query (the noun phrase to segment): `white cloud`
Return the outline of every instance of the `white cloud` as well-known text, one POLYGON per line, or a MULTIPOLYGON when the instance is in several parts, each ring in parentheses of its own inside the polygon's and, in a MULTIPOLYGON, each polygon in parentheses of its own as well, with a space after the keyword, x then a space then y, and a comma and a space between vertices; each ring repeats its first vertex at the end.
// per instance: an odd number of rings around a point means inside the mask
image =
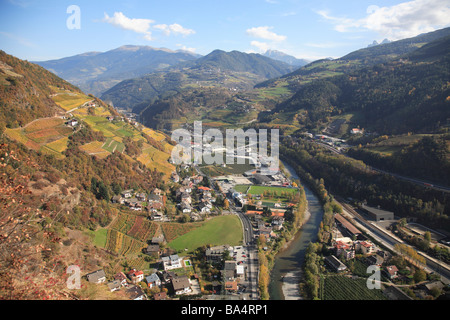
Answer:
POLYGON ((246 30, 247 34, 254 37, 273 41, 282 41, 286 39, 288 37, 281 35, 279 35, 271 31, 269 31, 269 29, 273 29, 273 27, 266 26, 262 26, 260 27, 254 27, 246 30))
POLYGON ((195 53, 197 49, 196 48, 188 47, 184 46, 186 45, 177 44, 176 46, 180 47, 181 50, 186 51, 193 53, 195 53))
POLYGON ((184 28, 184 27, 176 23, 170 25, 162 24, 152 25, 156 21, 149 19, 144 19, 130 18, 126 16, 121 12, 115 12, 112 18, 105 13, 102 21, 109 23, 117 27, 127 30, 133 31, 140 34, 143 34, 144 39, 149 41, 153 40, 152 34, 152 30, 160 30, 167 36, 171 35, 171 34, 187 36, 195 33, 195 31, 191 29, 184 28))
POLYGON ((171 25, 161 24, 155 25, 154 28, 163 31, 166 35, 170 35, 171 33, 176 34, 180 34, 184 36, 190 35, 195 33, 195 31, 194 30, 185 28, 180 25, 176 23, 171 25))
POLYGON ((260 53, 261 52, 263 53, 266 52, 269 48, 270 50, 270 45, 267 43, 258 41, 254 40, 256 41, 251 41, 251 45, 258 48, 260 53))
POLYGON ((152 38, 150 29, 150 25, 155 21, 148 19, 143 19, 129 18, 125 16, 122 12, 115 12, 113 17, 109 17, 105 12, 103 21, 126 30, 130 30, 144 35, 144 38, 150 41, 152 38))
POLYGON ((379 7, 375 5, 369 6, 366 11, 367 15, 366 17, 359 19, 336 17, 331 16, 327 11, 317 11, 318 14, 335 25, 334 30, 341 32, 355 31, 363 29, 377 32, 380 36, 395 40, 416 36, 421 33, 428 32, 450 25, 450 4, 448 0, 414 0, 387 7, 379 7))

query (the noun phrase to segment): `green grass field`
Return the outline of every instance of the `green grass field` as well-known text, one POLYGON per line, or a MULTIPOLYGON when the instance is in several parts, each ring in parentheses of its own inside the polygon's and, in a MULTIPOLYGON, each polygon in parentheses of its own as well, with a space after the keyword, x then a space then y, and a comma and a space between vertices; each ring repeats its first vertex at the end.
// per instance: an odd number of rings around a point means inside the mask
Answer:
POLYGON ((273 187, 260 186, 251 186, 248 192, 248 194, 253 194, 251 195, 259 194, 263 194, 264 192, 265 191, 276 192, 277 196, 281 196, 282 192, 294 193, 298 192, 298 190, 294 188, 273 187))
POLYGON ((192 252, 199 247, 206 245, 218 245, 227 244, 233 246, 241 244, 243 239, 242 229, 242 225, 239 219, 236 215, 228 215, 224 216, 219 216, 205 222, 202 226, 191 231, 183 235, 168 243, 169 247, 178 251, 183 251, 186 247, 188 252, 192 252))
POLYGON ((96 231, 89 231, 90 236, 91 235, 93 243, 98 247, 104 248, 106 244, 108 229, 104 228, 101 228, 96 231))

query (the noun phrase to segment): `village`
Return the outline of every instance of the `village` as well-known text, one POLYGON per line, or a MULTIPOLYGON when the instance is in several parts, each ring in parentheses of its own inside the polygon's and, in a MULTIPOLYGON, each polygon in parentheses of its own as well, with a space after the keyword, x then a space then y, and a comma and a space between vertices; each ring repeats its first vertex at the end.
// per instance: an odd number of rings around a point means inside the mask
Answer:
POLYGON ((204 262, 218 269, 218 274, 214 275, 209 290, 201 290, 199 275, 193 272, 191 257, 181 257, 177 254, 166 255, 159 257, 161 250, 160 244, 164 242, 163 238, 153 238, 146 251, 147 254, 158 258, 158 268, 148 274, 141 270, 131 269, 127 272, 118 272, 113 276, 108 277, 103 269, 100 269, 85 275, 86 280, 91 284, 100 285, 106 285, 109 291, 114 292, 120 290, 124 291, 127 298, 134 300, 178 300, 182 296, 192 296, 193 298, 214 299, 214 295, 227 295, 228 299, 237 300, 242 298, 246 291, 247 268, 245 264, 246 250, 241 246, 220 245, 208 248, 203 252, 204 262))
MULTIPOLYGON (((247 244, 255 244, 258 239, 263 237, 268 246, 283 228, 285 212, 291 209, 295 202, 296 184, 288 179, 282 172, 277 172, 272 175, 262 175, 257 168, 225 176, 208 177, 192 165, 180 165, 171 175, 169 188, 165 191, 155 187, 147 193, 143 190, 124 190, 111 198, 112 202, 118 204, 122 210, 129 210, 131 214, 146 216, 148 220, 159 223, 170 222, 195 222, 204 220, 216 215, 244 214, 244 219, 250 222, 250 229, 243 226, 242 232, 250 234, 247 244), (170 203, 177 211, 169 213, 166 206, 170 203)), ((256 294, 256 287, 258 264, 254 255, 245 244, 232 246, 227 244, 206 246, 201 251, 200 257, 178 253, 168 248, 163 234, 150 240, 143 253, 151 258, 153 270, 141 270, 133 268, 107 276, 103 269, 86 274, 87 281, 94 284, 106 284, 111 293, 119 290, 123 291, 129 299, 138 300, 146 299, 163 300, 191 296, 197 299, 214 299, 214 295, 225 296, 229 299, 245 299, 258 298, 247 289, 253 285, 256 294), (208 270, 206 277, 203 270, 208 270), (197 267, 194 271, 194 262, 197 267)))

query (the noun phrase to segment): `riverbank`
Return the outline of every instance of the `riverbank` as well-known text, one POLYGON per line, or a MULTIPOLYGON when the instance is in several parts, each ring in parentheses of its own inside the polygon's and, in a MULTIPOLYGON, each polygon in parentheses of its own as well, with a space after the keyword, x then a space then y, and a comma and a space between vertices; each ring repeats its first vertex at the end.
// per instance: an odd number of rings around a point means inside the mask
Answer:
MULTIPOLYGON (((299 284, 302 279, 302 271, 301 269, 297 271, 293 271, 286 273, 283 277, 282 292, 285 300, 304 300, 300 293, 299 284)), ((304 224, 311 218, 311 214, 308 208, 308 202, 304 214, 304 219, 299 229, 301 229, 304 224)), ((294 237, 284 246, 283 250, 287 248, 291 242, 296 238, 294 237)))
MULTIPOLYGON (((269 294, 271 300, 299 300, 303 299, 300 293, 300 288, 299 284, 302 277, 302 267, 307 248, 310 242, 316 241, 320 223, 323 215, 323 208, 316 196, 307 186, 302 185, 305 192, 306 204, 303 213, 302 221, 300 226, 296 228, 295 235, 283 245, 282 249, 275 255, 273 264, 270 271, 271 280, 269 286, 269 294)), ((291 166, 287 163, 283 162, 285 168, 290 174, 292 178, 298 180, 298 176, 291 166)))

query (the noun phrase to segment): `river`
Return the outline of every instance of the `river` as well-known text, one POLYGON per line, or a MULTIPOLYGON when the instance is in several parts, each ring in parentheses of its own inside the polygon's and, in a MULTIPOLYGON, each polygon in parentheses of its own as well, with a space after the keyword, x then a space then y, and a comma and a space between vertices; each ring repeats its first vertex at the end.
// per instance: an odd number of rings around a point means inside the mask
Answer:
MULTIPOLYGON (((297 300, 301 299, 299 292, 299 281, 301 277, 301 269, 307 248, 310 242, 316 242, 320 223, 323 216, 323 209, 318 198, 310 189, 303 185, 308 203, 307 208, 309 212, 309 219, 296 234, 293 240, 289 242, 288 246, 276 255, 274 266, 271 272, 271 280, 269 284, 269 292, 271 300, 297 300)), ((292 167, 283 162, 286 169, 294 179, 300 179, 292 167)))

